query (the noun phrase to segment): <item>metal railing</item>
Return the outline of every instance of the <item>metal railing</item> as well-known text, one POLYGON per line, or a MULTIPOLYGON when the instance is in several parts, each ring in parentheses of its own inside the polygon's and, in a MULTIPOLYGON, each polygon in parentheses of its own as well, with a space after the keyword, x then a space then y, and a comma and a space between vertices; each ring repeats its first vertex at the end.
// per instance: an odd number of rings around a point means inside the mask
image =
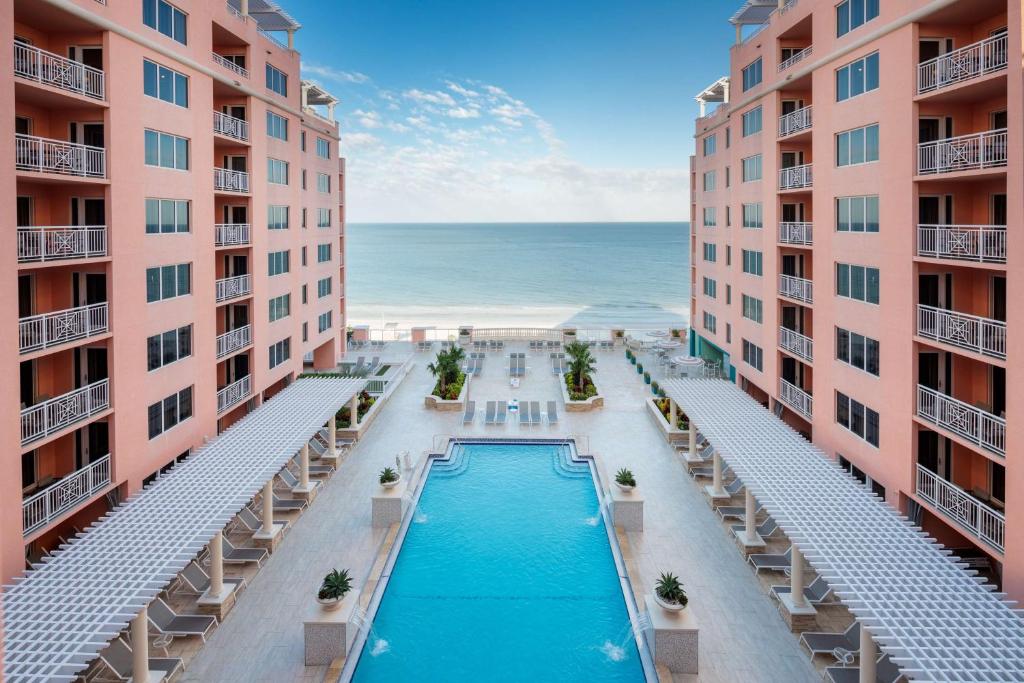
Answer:
POLYGON ((240 402, 250 395, 251 391, 251 374, 246 376, 224 387, 217 392, 217 410, 219 414, 240 402))
POLYGON ((258 29, 258 33, 272 43, 277 46, 283 49, 288 50, 292 50, 286 43, 279 39, 271 33, 262 29, 258 29))
POLYGON ((952 85, 983 76, 990 73, 1006 69, 1008 64, 1008 37, 1006 33, 991 37, 958 49, 919 64, 917 90, 918 94, 934 91, 952 85))
POLYGON ((105 152, 104 148, 16 133, 16 166, 18 170, 102 178, 106 176, 105 152))
POLYGON ((42 490, 23 500, 23 535, 27 535, 47 525, 55 519, 79 506, 111 483, 110 453, 64 477, 42 490))
POLYGON ((101 100, 105 99, 105 75, 103 71, 74 60, 16 41, 14 45, 14 72, 16 76, 95 99, 101 100))
POLYGON ((67 393, 21 410, 21 442, 23 446, 73 425, 109 407, 109 379, 103 379, 67 393))
POLYGON ((796 412, 810 421, 812 417, 813 407, 813 399, 811 395, 784 379, 780 378, 779 383, 779 398, 796 412))
POLYGON ((249 174, 246 172, 214 167, 214 190, 245 193, 249 192, 249 174))
POLYGON ((215 246, 219 247, 223 246, 244 245, 248 245, 251 240, 251 226, 247 223, 225 223, 221 224, 215 224, 215 246))
POLYGON ((922 143, 918 147, 918 175, 935 174, 1007 166, 1007 130, 1003 128, 922 143))
POLYGON ((780 62, 778 65, 778 71, 781 72, 800 62, 811 55, 813 50, 813 46, 809 46, 793 54, 788 58, 780 62))
POLYGON ((1006 420, 977 407, 970 405, 925 386, 918 384, 917 399, 917 413, 920 418, 958 435, 968 441, 978 445, 988 451, 1005 456, 1005 440, 1006 420))
POLYGON ((214 133, 242 141, 249 141, 249 122, 217 111, 213 111, 213 129, 214 133))
POLYGON ((216 280, 215 285, 216 301, 219 302, 238 297, 250 294, 252 283, 250 274, 240 275, 216 280))
POLYGON ((17 232, 17 251, 18 261, 22 263, 33 262, 42 262, 86 258, 102 257, 107 255, 107 239, 106 226, 58 226, 18 227, 17 232))
POLYGON ((779 117, 778 128, 778 136, 783 137, 812 128, 812 106, 809 105, 779 117))
POLYGON ((779 189, 781 190, 811 187, 813 182, 812 164, 804 164, 802 165, 779 169, 779 189))
POLYGON ((251 325, 248 324, 230 331, 216 337, 216 357, 220 358, 249 345, 253 341, 251 336, 252 330, 251 325))
POLYGON ((1006 339, 1007 327, 1005 322, 926 305, 917 304, 917 333, 921 336, 988 356, 1002 359, 1006 358, 1006 339))
POLYGON ((808 303, 813 303, 813 282, 807 279, 783 274, 779 278, 779 294, 794 299, 808 303))
POLYGON ((994 225, 952 225, 918 224, 918 233, 917 254, 922 257, 988 263, 1005 263, 1007 255, 1007 235, 1006 226, 994 225))
POLYGON ((98 304, 77 307, 54 312, 27 317, 19 319, 19 351, 23 354, 102 334, 108 331, 108 305, 106 301, 98 304))
POLYGON ((984 541, 1002 552, 1004 548, 1005 530, 1005 515, 995 510, 965 491, 919 464, 917 468, 916 489, 917 494, 953 521, 968 530, 977 538, 984 541))
POLYGON ((809 222, 779 222, 779 243, 802 245, 812 245, 813 241, 813 223, 809 222))
POLYGON ((779 342, 780 346, 795 355, 808 361, 813 361, 813 339, 791 329, 781 326, 779 329, 779 342))
POLYGON ((237 75, 248 79, 250 74, 247 69, 236 64, 232 61, 213 51, 211 55, 214 62, 222 67, 231 71, 237 75))

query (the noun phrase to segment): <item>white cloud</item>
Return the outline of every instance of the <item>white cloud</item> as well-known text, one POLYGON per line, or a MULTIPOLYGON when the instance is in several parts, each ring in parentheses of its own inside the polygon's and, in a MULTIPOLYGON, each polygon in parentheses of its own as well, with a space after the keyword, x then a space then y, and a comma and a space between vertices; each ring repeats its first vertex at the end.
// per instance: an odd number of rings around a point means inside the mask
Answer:
POLYGON ((480 114, 479 110, 474 108, 458 107, 447 110, 447 115, 452 118, 459 119, 466 119, 479 118, 480 114))
POLYGON ((332 67, 306 63, 301 63, 301 71, 304 76, 318 76, 325 79, 341 83, 363 84, 369 82, 370 78, 366 75, 360 72, 339 70, 332 67))
POLYGON ((456 106, 456 102, 449 94, 442 91, 424 91, 417 89, 413 89, 403 92, 404 97, 419 102, 452 107, 456 106))
POLYGON ((375 135, 368 133, 342 133, 342 138, 341 143, 344 149, 353 150, 372 148, 376 146, 380 143, 380 139, 375 135))
POLYGON ((480 93, 470 89, 468 89, 456 83, 450 81, 447 82, 447 86, 450 90, 467 98, 476 98, 480 97, 480 93))
POLYGON ((373 129, 380 128, 384 125, 379 114, 375 111, 354 110, 352 114, 363 128, 373 129))

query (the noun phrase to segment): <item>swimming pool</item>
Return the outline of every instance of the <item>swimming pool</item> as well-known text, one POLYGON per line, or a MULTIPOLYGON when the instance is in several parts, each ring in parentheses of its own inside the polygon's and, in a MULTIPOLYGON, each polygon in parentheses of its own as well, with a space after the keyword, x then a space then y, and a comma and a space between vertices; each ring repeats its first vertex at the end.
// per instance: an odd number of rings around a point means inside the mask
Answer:
POLYGON ((470 443, 451 445, 448 459, 433 461, 386 584, 371 623, 359 636, 364 639, 352 680, 361 683, 384 681, 507 681, 578 680, 593 683, 646 680, 637 638, 634 633, 620 575, 588 462, 574 459, 570 443, 470 443))

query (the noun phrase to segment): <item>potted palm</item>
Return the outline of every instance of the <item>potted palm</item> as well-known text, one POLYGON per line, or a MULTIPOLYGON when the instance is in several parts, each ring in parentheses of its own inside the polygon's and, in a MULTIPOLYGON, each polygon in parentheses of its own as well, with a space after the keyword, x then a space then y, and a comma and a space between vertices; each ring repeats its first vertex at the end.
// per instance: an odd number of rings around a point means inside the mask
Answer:
POLYGON ((636 366, 637 374, 641 374, 642 376, 643 372, 644 372, 642 363, 637 362, 636 366))
POLYGON ((400 480, 400 474, 394 469, 390 467, 386 467, 379 473, 379 482, 382 487, 386 489, 390 489, 396 486, 400 480))
POLYGON ((628 468, 622 468, 616 473, 615 482, 619 489, 626 492, 632 491, 637 485, 634 475, 628 468))
POLYGON ((645 371, 643 374, 643 377, 645 384, 650 384, 652 380, 651 381, 651 377, 650 373, 645 371))
POLYGON ((334 610, 338 608, 345 596, 352 588, 352 582, 347 569, 340 570, 334 569, 324 577, 317 593, 317 602, 326 610, 334 610))
POLYGON ((655 602, 666 611, 673 612, 679 612, 686 608, 688 602, 688 598, 682 584, 674 574, 668 573, 662 573, 654 586, 653 595, 655 602))

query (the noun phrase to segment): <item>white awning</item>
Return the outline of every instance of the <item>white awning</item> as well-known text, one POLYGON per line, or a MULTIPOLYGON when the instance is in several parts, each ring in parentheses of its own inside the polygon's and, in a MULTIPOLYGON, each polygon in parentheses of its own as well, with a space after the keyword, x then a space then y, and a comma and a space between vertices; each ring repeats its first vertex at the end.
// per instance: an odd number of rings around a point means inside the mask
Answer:
POLYGON ((730 23, 742 25, 759 25, 767 22, 772 13, 778 8, 778 0, 746 0, 739 10, 729 19, 730 23))
POLYGON ((1024 625, 1017 609, 962 568, 940 546, 862 486, 816 448, 735 385, 720 379, 665 380, 662 386, 808 560, 907 677, 925 681, 1019 681, 1024 671, 1024 625))
POLYGON ((337 104, 339 100, 320 85, 314 81, 303 79, 300 84, 307 89, 307 98, 306 102, 308 106, 337 104))
POLYGON ((7 588, 4 597, 4 673, 8 683, 35 681, 71 681, 154 598, 262 488, 341 407, 366 385, 364 379, 338 378, 300 378, 159 479, 102 518, 43 563, 7 588))
POLYGON ((730 81, 729 77, 721 77, 706 88, 694 98, 697 102, 715 103, 719 103, 727 101, 728 90, 730 81))
MULTIPOLYGON (((258 27, 265 31, 279 31, 298 30, 302 26, 289 15, 273 0, 249 0, 248 12, 257 22, 258 27)), ((240 12, 240 0, 228 0, 229 5, 235 10, 240 12)))

